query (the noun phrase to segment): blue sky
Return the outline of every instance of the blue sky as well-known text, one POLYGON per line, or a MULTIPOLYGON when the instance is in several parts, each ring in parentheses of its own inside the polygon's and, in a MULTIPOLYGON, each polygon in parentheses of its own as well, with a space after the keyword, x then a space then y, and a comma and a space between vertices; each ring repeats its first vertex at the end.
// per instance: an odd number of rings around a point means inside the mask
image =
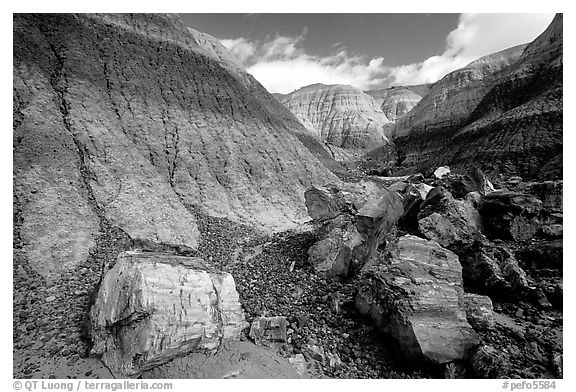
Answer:
POLYGON ((482 56, 530 41, 543 32, 553 18, 553 14, 181 14, 182 19, 189 26, 212 35, 219 39, 258 80, 271 92, 287 93, 311 83, 348 84, 365 90, 391 86, 435 82, 447 73, 461 67, 482 56))

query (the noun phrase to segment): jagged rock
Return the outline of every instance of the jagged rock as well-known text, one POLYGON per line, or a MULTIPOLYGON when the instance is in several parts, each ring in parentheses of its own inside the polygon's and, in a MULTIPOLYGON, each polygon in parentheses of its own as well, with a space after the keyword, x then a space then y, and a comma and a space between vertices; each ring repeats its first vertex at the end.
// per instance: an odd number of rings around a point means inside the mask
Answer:
POLYGON ((366 235, 369 239, 378 237, 383 233, 388 232, 396 223, 403 212, 401 200, 397 195, 385 191, 382 196, 376 199, 370 199, 358 212, 356 216, 356 225, 359 233, 366 235))
POLYGON ((466 310, 466 317, 471 326, 476 330, 484 330, 493 328, 495 324, 493 316, 493 308, 491 299, 488 296, 465 293, 464 296, 464 302, 466 310))
POLYGON ((481 345, 472 352, 470 359, 470 364, 475 376, 478 378, 492 379, 501 377, 501 375, 506 373, 506 370, 510 365, 508 360, 502 352, 497 350, 493 347, 488 345, 481 345))
POLYGON ((357 231, 355 223, 350 219, 343 218, 339 219, 345 223, 337 224, 334 221, 329 224, 334 227, 326 233, 320 240, 310 247, 308 253, 310 262, 314 267, 316 271, 330 277, 336 277, 344 279, 351 275, 354 271, 357 260, 361 257, 359 253, 360 247, 365 243, 365 238, 357 231))
POLYGON ((378 199, 370 199, 358 212, 356 216, 356 227, 358 231, 365 239, 364 243, 357 249, 358 253, 359 267, 365 264, 373 255, 377 247, 381 244, 384 237, 396 224, 403 213, 403 206, 400 198, 397 194, 391 193, 385 191, 378 199))
POLYGON ((101 355, 103 361, 115 376, 133 376, 179 356, 197 350, 215 350, 225 339, 236 339, 247 325, 232 276, 218 270, 199 259, 163 254, 127 252, 119 255, 115 265, 104 276, 95 301, 90 311, 91 336, 94 344, 92 353, 101 355))
POLYGON ((395 192, 401 194, 403 194, 409 186, 410 184, 406 181, 398 181, 389 186, 387 189, 390 192, 395 192))
POLYGON ((256 344, 268 347, 278 347, 287 342, 287 327, 288 323, 285 317, 279 316, 273 317, 258 317, 252 321, 250 328, 249 336, 253 339, 256 344))
POLYGON ((441 179, 446 176, 451 172, 449 167, 445 166, 441 166, 434 171, 434 177, 438 179, 441 179))
MULTIPOLYGON (((354 211, 347 207, 339 209, 341 213, 332 219, 326 219, 319 231, 319 241, 310 247, 308 252, 310 263, 314 266, 315 270, 329 277, 335 277, 339 279, 345 279, 361 268, 371 257, 382 240, 384 235, 394 226, 402 214, 402 205, 398 195, 379 189, 378 193, 373 195, 354 215, 354 211), (382 195, 375 198, 377 194, 382 195)), ((345 198, 337 196, 335 197, 325 196, 329 193, 319 190, 313 190, 307 196, 312 214, 319 217, 332 216, 339 206, 345 206, 350 204, 337 202, 345 198)), ((338 192, 332 192, 331 195, 338 195, 338 192)))
POLYGON ((268 231, 294 227, 305 217, 304 190, 314 184, 339 181, 323 164, 339 166, 319 143, 311 138, 295 117, 245 71, 228 62, 215 40, 192 34, 177 16, 154 14, 19 14, 14 16, 14 202, 23 213, 20 231, 27 257, 37 271, 47 275, 85 261, 104 228, 118 227, 131 238, 195 248, 199 241, 195 215, 189 207, 197 207, 210 214, 249 223, 268 231))
POLYGON ((358 149, 363 150, 370 149, 389 144, 388 136, 390 135, 391 123, 386 117, 374 99, 362 91, 351 86, 314 84, 300 89, 286 95, 281 101, 317 139, 335 146, 353 150, 358 149))
POLYGON ((339 189, 333 186, 326 186, 322 187, 313 187, 306 190, 305 194, 306 206, 309 214, 314 220, 321 221, 334 218, 340 214, 345 207, 342 193, 339 189))
POLYGON ((486 195, 495 191, 495 189, 493 185, 485 175, 479 168, 475 168, 467 173, 466 175, 454 175, 448 176, 447 181, 449 189, 455 198, 463 198, 467 194, 471 192, 476 192, 482 195, 486 195))
POLYGON ((338 186, 334 185, 319 186, 308 188, 304 194, 309 215, 315 220, 320 221, 325 221, 333 218, 342 213, 350 213, 355 214, 369 199, 378 197, 383 194, 383 189, 374 182, 362 180, 358 183, 344 183, 338 186))
POLYGON ((481 232, 483 227, 481 218, 479 212, 474 208, 472 204, 465 200, 455 200, 449 192, 441 192, 442 187, 438 187, 429 192, 429 196, 421 206, 421 210, 418 215, 418 229, 428 239, 433 240, 441 244, 442 246, 452 248, 477 241, 485 239, 481 232))
POLYGON ((443 186, 437 186, 428 192, 428 193, 425 200, 425 204, 421 207, 424 208, 428 205, 433 205, 437 204, 442 200, 445 198, 451 198, 451 196, 450 192, 446 190, 443 186))
POLYGON ((507 246, 502 243, 494 243, 487 241, 477 241, 460 249, 459 255, 462 266, 465 285, 479 290, 494 297, 511 294, 518 295, 525 295, 530 291, 530 286, 525 272, 519 265, 511 250, 507 246))
POLYGON ((433 188, 433 187, 424 183, 415 183, 417 184, 412 184, 409 190, 415 189, 420 195, 420 196, 424 201, 429 193, 433 188))
POLYGON ((515 192, 505 191, 497 191, 484 196, 480 210, 484 218, 487 235, 497 238, 508 239, 518 241, 528 240, 533 237, 540 227, 541 223, 542 202, 534 196, 515 192))
POLYGON ((391 251, 389 260, 381 260, 379 264, 368 266, 363 270, 360 287, 356 299, 356 307, 363 315, 369 315, 379 328, 398 342, 402 354, 411 360, 425 360, 438 364, 446 363, 467 358, 469 350, 479 343, 477 336, 466 320, 463 295, 461 267, 455 254, 443 248, 435 242, 409 235, 400 238, 396 247, 391 251))

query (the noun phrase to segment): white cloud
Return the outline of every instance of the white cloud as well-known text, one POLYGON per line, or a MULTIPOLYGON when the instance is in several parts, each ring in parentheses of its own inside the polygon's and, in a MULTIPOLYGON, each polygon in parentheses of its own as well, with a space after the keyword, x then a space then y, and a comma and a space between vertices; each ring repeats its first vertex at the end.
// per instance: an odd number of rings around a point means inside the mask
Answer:
POLYGON ((245 38, 225 39, 220 41, 246 66, 248 71, 271 92, 287 93, 304 86, 315 83, 334 84, 348 84, 364 90, 389 86, 435 82, 448 73, 464 66, 480 57, 523 43, 529 42, 544 31, 553 18, 553 14, 461 14, 457 27, 447 35, 445 51, 421 62, 392 67, 386 65, 383 57, 371 58, 360 56, 352 56, 343 49, 327 57, 321 57, 306 52, 301 45, 305 39, 306 31, 296 37, 277 36, 262 43, 252 42, 245 38))
POLYGON ((396 67, 390 69, 395 84, 414 84, 435 82, 448 73, 464 66, 480 57, 531 41, 544 31, 553 18, 554 14, 461 14, 457 28, 451 31, 446 38, 446 48, 443 54, 431 57, 422 62, 396 67))
POLYGON ((227 48, 241 63, 245 63, 256 51, 256 45, 250 42, 244 38, 238 38, 236 39, 224 39, 220 40, 223 46, 227 48))

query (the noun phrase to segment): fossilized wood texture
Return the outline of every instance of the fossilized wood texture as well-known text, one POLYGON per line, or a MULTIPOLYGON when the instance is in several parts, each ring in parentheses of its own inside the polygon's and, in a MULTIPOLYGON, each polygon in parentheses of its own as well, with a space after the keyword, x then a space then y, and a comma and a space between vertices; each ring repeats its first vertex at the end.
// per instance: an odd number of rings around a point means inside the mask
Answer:
POLYGON ((403 206, 400 198, 397 194, 389 192, 372 182, 363 181, 356 184, 344 183, 341 189, 331 185, 323 187, 314 187, 307 190, 305 195, 308 211, 314 222, 319 228, 318 241, 308 249, 310 263, 318 273, 339 279, 345 279, 353 275, 366 263, 370 260, 383 240, 384 236, 388 234, 403 213, 403 206))
POLYGON ((131 237, 161 243, 198 246, 198 231, 189 207, 196 206, 211 214, 249 223, 266 230, 285 229, 307 217, 303 196, 304 190, 313 184, 339 180, 321 163, 338 168, 336 163, 317 141, 310 137, 294 116, 238 65, 230 62, 225 50, 209 36, 188 30, 177 17, 161 15, 28 14, 14 16, 13 104, 14 108, 14 201, 23 221, 20 235, 28 258, 40 271, 53 271, 62 265, 73 264, 85 258, 101 232, 107 227, 118 227, 131 237))
POLYGON ((294 114, 309 131, 317 139, 335 146, 353 150, 370 149, 389 144, 389 140, 391 123, 373 98, 360 90, 350 86, 314 84, 304 87, 281 98, 281 102, 294 114))
POLYGON ((465 309, 461 267, 457 255, 433 242, 409 235, 400 238, 397 245, 391 252, 389 260, 383 260, 378 264, 368 266, 364 269, 356 302, 356 306, 360 312, 370 316, 378 327, 397 341, 403 354, 410 360, 424 360, 439 364, 468 358, 470 349, 479 343, 478 337, 467 322, 465 309))
POLYGON ((422 84, 424 85, 404 86, 400 86, 377 90, 366 91, 366 93, 374 98, 388 119, 394 122, 402 117, 415 107, 422 98, 424 96, 429 92, 431 85, 429 84, 422 84))
POLYGON ((150 253, 122 253, 113 268, 107 272, 103 279, 94 304, 90 312, 91 334, 94 345, 92 352, 99 355, 115 376, 131 376, 193 351, 217 349, 224 339, 236 339, 247 325, 232 275, 211 268, 200 259, 150 253))
POLYGON ((409 113, 396 123, 395 136, 403 138, 396 139, 402 166, 424 168, 448 164, 452 169, 468 170, 476 165, 489 174, 519 175, 526 179, 553 179, 562 177, 563 60, 562 14, 556 16, 546 31, 522 50, 522 45, 484 58, 448 75, 434 85, 428 95, 409 113))

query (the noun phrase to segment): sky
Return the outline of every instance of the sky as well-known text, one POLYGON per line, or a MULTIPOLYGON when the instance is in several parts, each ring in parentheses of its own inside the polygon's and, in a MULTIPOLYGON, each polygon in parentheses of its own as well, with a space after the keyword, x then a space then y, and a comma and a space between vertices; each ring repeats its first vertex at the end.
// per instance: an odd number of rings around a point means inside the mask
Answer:
POLYGON ((301 87, 316 83, 333 84, 347 84, 365 90, 394 86, 435 82, 451 71, 460 68, 482 56, 531 41, 546 29, 555 14, 372 14, 181 14, 184 24, 218 38, 259 82, 272 93, 289 93, 301 87))

